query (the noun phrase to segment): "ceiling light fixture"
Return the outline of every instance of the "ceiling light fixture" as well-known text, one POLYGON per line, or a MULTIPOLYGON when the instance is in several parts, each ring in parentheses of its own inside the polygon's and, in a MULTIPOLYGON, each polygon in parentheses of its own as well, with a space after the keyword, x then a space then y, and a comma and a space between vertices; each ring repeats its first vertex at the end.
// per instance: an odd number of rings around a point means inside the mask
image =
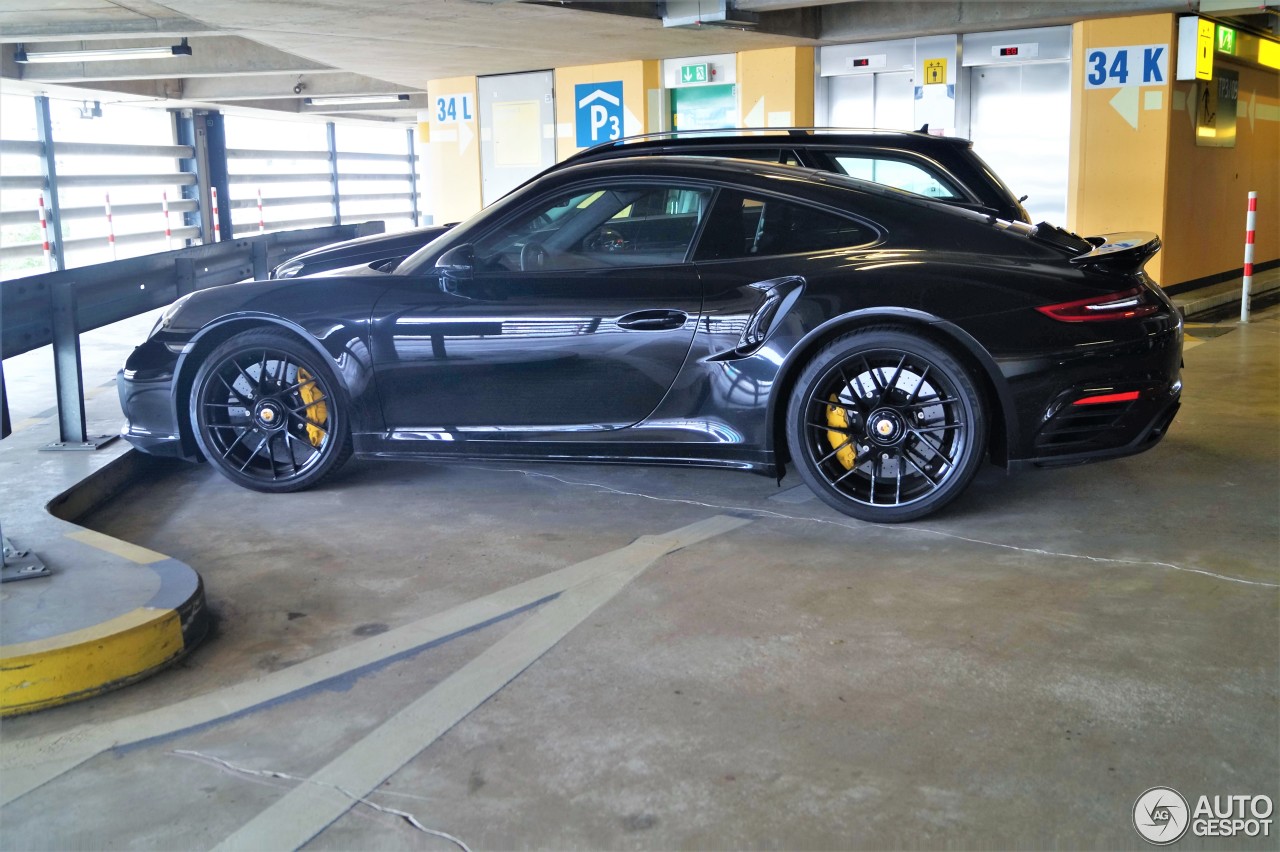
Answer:
POLYGON ((188 43, 188 39, 183 38, 179 45, 112 48, 105 49, 28 52, 24 45, 20 45, 14 55, 14 62, 31 64, 48 63, 106 61, 114 61, 191 56, 192 50, 188 43))
POLYGON ((406 102, 410 100, 410 94, 381 94, 379 95, 364 95, 317 97, 309 97, 304 99, 305 104, 309 106, 320 106, 391 103, 406 102))

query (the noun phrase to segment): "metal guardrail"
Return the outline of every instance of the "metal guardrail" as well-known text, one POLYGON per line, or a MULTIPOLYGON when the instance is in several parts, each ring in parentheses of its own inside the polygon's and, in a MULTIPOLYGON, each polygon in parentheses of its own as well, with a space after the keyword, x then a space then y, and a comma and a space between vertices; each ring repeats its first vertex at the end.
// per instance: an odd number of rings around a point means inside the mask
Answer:
POLYGON ((3 360, 48 345, 53 345, 61 447, 88 450, 96 446, 86 433, 83 386, 80 364, 79 334, 168 305, 188 292, 252 278, 265 279, 274 265, 294 255, 318 246, 384 231, 383 221, 277 232, 0 282, 0 438, 9 435, 9 412, 4 396, 3 360))

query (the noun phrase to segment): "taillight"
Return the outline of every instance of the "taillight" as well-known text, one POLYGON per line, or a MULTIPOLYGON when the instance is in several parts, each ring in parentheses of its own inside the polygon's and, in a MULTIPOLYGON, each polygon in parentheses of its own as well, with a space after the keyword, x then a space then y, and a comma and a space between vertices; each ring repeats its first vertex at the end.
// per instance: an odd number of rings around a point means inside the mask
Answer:
POLYGON ((1145 288, 1139 287, 1133 289, 1059 304, 1037 307, 1036 310, 1053 319, 1064 322, 1081 322, 1132 319, 1149 315, 1159 310, 1159 305, 1153 301, 1145 288))
POLYGON ((1072 404, 1076 406, 1089 405, 1100 405, 1134 401, 1138 399, 1140 395, 1138 391, 1104 394, 1089 396, 1075 400, 1072 404))

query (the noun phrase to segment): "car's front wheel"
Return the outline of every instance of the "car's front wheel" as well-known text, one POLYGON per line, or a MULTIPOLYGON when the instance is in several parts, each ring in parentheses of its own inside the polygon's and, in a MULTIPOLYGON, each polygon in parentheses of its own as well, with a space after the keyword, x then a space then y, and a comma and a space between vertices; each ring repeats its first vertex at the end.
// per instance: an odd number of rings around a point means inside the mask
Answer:
POLYGON ((353 452, 344 399, 331 366, 312 349, 287 332, 259 328, 233 336, 215 348, 199 367, 194 381, 190 413, 195 437, 205 457, 225 476, 244 487, 264 492, 288 492, 310 487, 339 468, 353 452))
POLYGON ((970 374, 948 351, 927 339, 897 328, 870 328, 841 336, 821 350, 802 372, 788 405, 788 437, 791 456, 802 478, 827 504, 858 519, 875 522, 900 522, 916 519, 938 510, 959 495, 973 477, 986 451, 987 421, 980 394, 970 374))

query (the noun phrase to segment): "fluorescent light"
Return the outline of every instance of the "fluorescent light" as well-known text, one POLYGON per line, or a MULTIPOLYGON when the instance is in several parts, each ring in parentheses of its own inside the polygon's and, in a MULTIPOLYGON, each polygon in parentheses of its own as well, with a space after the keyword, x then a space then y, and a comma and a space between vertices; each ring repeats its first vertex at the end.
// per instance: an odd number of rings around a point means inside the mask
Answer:
POLYGON ((155 58, 166 58, 176 56, 192 56, 192 50, 185 37, 179 45, 135 47, 83 50, 74 50, 31 52, 26 51, 25 46, 19 46, 14 57, 15 62, 32 64, 47 63, 105 61, 116 61, 155 58))
POLYGON ((395 103, 409 101, 411 97, 407 94, 380 94, 378 95, 363 95, 320 97, 309 97, 305 99, 305 104, 309 106, 322 106, 360 104, 395 103))

